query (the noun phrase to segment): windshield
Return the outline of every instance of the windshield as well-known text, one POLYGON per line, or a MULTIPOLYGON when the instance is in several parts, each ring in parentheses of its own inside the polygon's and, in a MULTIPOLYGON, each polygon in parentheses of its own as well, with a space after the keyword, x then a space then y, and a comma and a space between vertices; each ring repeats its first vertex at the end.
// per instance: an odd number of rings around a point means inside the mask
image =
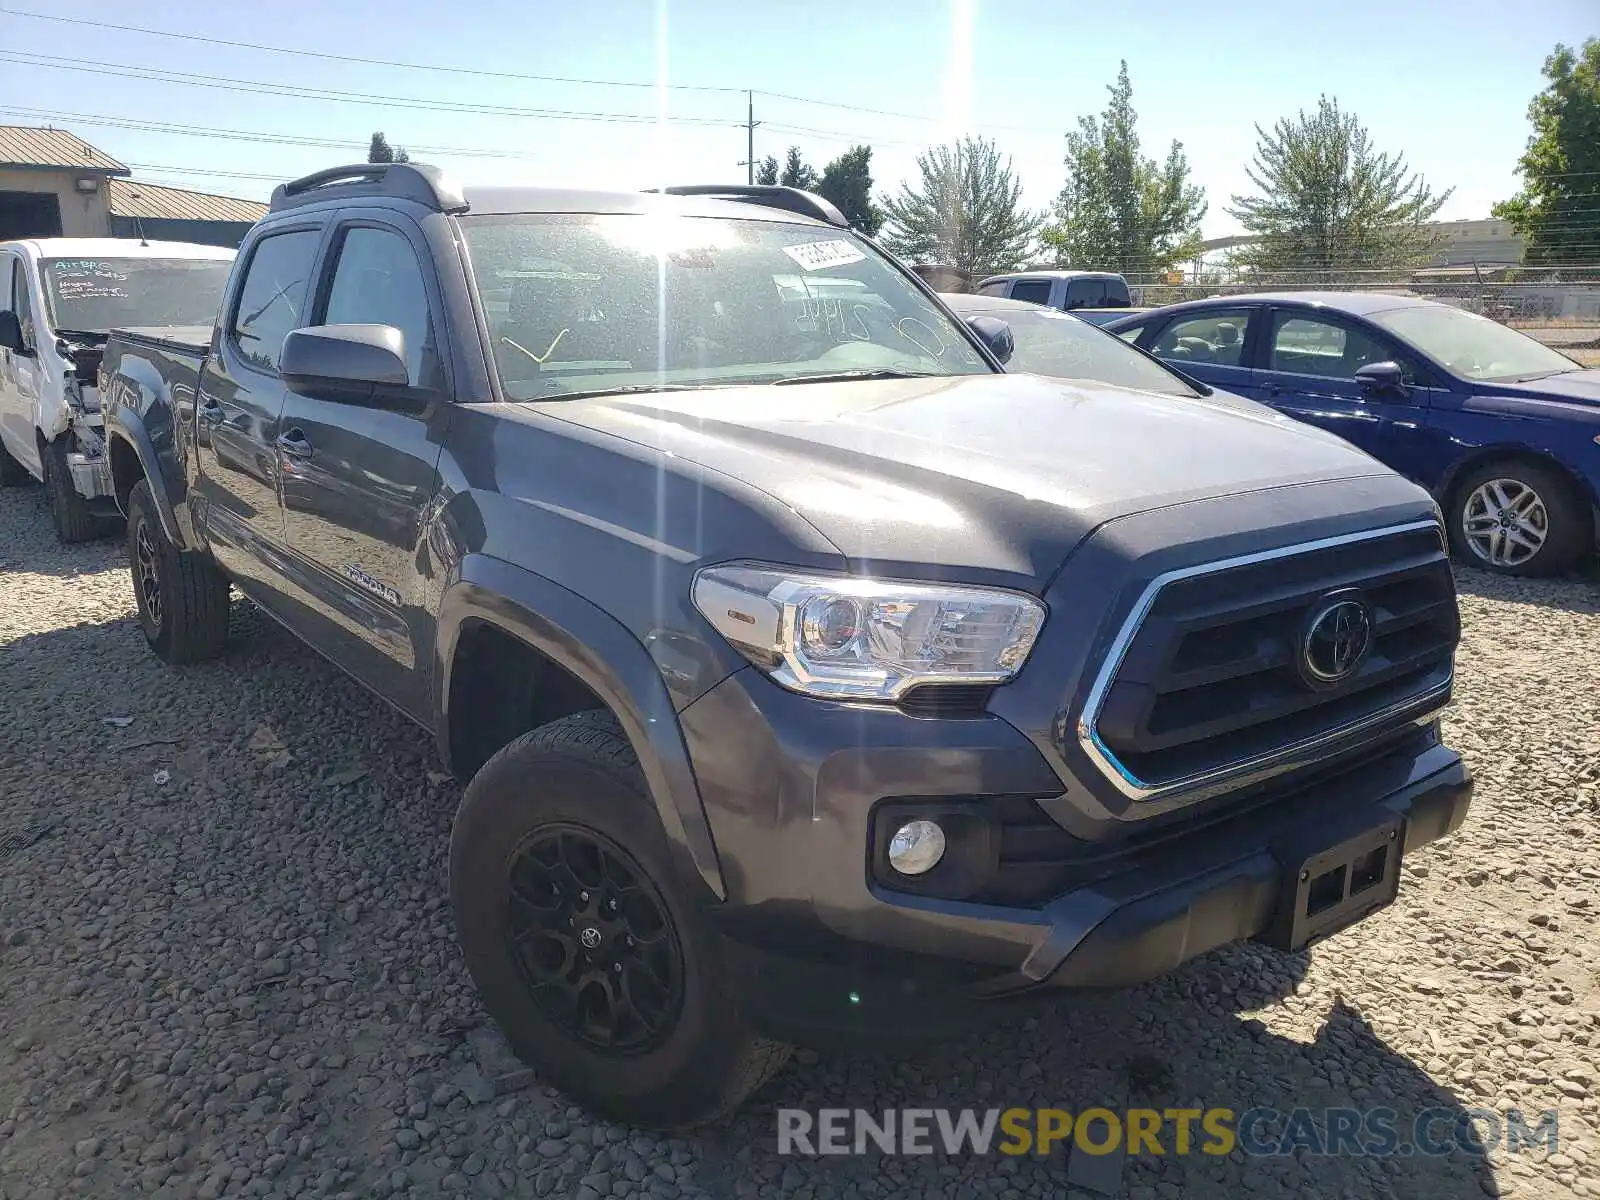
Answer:
POLYGON ((1008 371, 1099 382, 1123 387, 1190 397, 1199 394, 1156 362, 1139 353, 1119 339, 1071 314, 1043 308, 988 309, 974 307, 961 310, 968 316, 987 315, 1006 321, 1012 330, 1015 350, 1006 365, 1008 371))
POLYGON ((91 258, 55 258, 42 260, 46 296, 54 329, 104 333, 119 327, 144 327, 208 325, 214 322, 231 264, 231 259, 91 258))
POLYGON ((1457 374, 1471 380, 1519 380, 1581 369, 1579 364, 1538 341, 1490 319, 1444 304, 1400 308, 1374 313, 1368 318, 1457 374))
POLYGON ((470 217, 461 220, 504 391, 515 400, 544 399, 615 389, 650 389, 775 382, 848 373, 975 374, 992 371, 966 335, 873 248, 842 230, 770 221, 651 215, 562 215, 470 217))

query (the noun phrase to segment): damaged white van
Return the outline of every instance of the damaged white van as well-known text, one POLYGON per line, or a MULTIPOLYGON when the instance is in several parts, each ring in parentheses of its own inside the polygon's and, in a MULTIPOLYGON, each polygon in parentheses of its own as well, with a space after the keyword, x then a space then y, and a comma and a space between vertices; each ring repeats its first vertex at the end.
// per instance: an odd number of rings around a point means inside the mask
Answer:
POLYGON ((235 254, 231 249, 183 243, 120 239, 49 238, 0 242, 0 487, 25 483, 30 476, 45 484, 54 530, 64 543, 91 539, 116 512, 104 452, 96 379, 104 347, 111 329, 211 325, 235 254))

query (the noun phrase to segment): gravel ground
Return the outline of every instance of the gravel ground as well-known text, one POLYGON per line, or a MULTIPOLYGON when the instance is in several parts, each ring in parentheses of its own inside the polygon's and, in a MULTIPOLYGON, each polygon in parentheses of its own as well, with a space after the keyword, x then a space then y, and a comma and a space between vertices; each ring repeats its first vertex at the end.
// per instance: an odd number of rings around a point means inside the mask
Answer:
POLYGON ((1594 813, 1600 786, 1600 624, 1596 582, 1513 583, 1462 573, 1466 636, 1450 735, 1479 772, 1479 799, 1463 832, 1413 857, 1399 904, 1305 957, 1233 947, 1130 994, 1065 999, 914 1059, 802 1054, 725 1129, 666 1139, 593 1120, 501 1059, 456 950, 444 884, 447 831, 459 794, 415 729, 240 603, 226 661, 180 671, 160 666, 139 639, 119 541, 64 550, 53 542, 38 488, 0 497, 0 1196, 379 1196, 910 1197, 949 1200, 1062 1196, 1075 1181, 1128 1196, 1600 1196, 1600 1146, 1588 1132, 1600 1110, 1600 939, 1591 916, 1600 906, 1594 813), (1561 1153, 1480 1156, 1133 1158, 1076 1162, 993 1157, 801 1158, 777 1156, 775 1107, 1029 1106, 1394 1107, 1402 1127, 1423 1108, 1560 1109, 1561 1153))

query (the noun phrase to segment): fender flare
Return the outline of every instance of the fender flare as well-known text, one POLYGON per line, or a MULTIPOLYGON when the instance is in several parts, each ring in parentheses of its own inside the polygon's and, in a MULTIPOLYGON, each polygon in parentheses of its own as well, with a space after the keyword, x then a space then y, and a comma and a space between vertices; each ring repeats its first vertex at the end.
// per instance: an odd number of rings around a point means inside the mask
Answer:
POLYGON ((134 451, 145 479, 149 480, 160 522, 167 538, 181 551, 193 548, 186 521, 180 520, 179 511, 186 503, 187 484, 177 450, 176 408, 166 382, 152 363, 130 354, 119 362, 116 375, 100 398, 108 457, 114 440, 121 439, 134 451))
POLYGON ((155 449, 143 422, 137 414, 121 408, 116 415, 114 425, 108 423, 105 432, 108 436, 108 442, 119 440, 130 446, 138 459, 144 478, 149 481, 159 520, 165 535, 179 550, 188 550, 189 546, 178 523, 173 502, 169 494, 155 449))
POLYGON ((697 876, 720 902, 727 894, 715 846, 672 697, 647 649, 629 629, 586 599, 547 578, 497 558, 474 554, 464 557, 441 598, 436 634, 436 728, 440 753, 449 764, 449 700, 455 651, 464 623, 473 620, 491 625, 549 658, 586 684, 616 715, 638 758, 650 794, 685 879, 697 876))

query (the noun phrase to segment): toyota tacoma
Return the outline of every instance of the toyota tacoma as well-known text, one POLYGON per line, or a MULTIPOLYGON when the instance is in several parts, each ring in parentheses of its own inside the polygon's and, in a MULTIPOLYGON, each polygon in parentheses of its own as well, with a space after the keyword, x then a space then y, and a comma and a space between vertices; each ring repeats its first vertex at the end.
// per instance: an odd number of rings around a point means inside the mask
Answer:
POLYGON ((726 1113, 782 1063, 788 1044, 858 1031, 933 1032, 1043 989, 1129 986, 1241 938, 1294 951, 1389 904, 1405 856, 1458 827, 1470 802, 1469 772, 1440 738, 1460 623, 1439 513, 1428 494, 1331 435, 1182 382, 1146 390, 1005 373, 1009 331, 992 317, 960 322, 913 273, 853 230, 829 202, 788 188, 693 186, 639 194, 459 188, 433 167, 404 165, 338 167, 282 186, 240 250, 214 328, 117 332, 102 364, 105 425, 143 635, 165 661, 189 663, 224 651, 232 587, 423 727, 466 788, 452 831, 448 879, 464 956, 490 1014, 543 1077, 594 1108, 643 1125, 685 1126, 726 1113))

